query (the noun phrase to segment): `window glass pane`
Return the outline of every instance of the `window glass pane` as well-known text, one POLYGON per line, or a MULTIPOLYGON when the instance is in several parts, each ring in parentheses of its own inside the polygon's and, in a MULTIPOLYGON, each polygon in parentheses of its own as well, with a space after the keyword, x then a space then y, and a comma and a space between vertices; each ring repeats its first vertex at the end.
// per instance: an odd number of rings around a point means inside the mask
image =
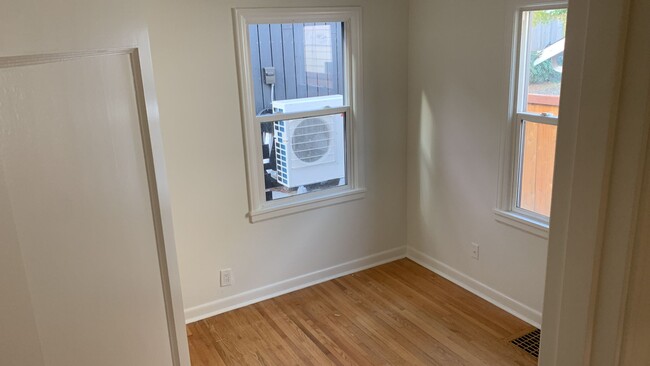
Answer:
POLYGON ((346 167, 345 118, 344 114, 329 115, 274 122, 261 123, 262 137, 262 148, 265 183, 266 201, 270 201, 292 196, 346 185, 346 167))
POLYGON ((522 48, 525 52, 521 57, 527 57, 525 64, 527 71, 525 75, 526 79, 524 83, 524 111, 535 113, 547 113, 557 117, 559 110, 559 103, 561 87, 561 79, 563 63, 567 9, 552 9, 550 10, 539 10, 525 12, 522 33, 527 35, 522 48))
POLYGON ((326 23, 253 24, 249 24, 249 34, 252 75, 254 91, 256 116, 275 113, 289 113, 339 107, 344 105, 345 86, 343 22, 330 22, 326 23))
POLYGON ((520 186, 518 207, 546 216, 550 215, 556 140, 557 126, 553 125, 523 121, 523 134, 520 179, 520 186))

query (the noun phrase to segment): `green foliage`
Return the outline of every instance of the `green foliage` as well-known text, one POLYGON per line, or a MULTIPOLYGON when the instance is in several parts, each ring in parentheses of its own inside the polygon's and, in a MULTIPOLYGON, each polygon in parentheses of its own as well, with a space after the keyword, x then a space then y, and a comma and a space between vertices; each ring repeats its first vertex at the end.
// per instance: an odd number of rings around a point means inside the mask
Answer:
POLYGON ((541 24, 545 24, 549 23, 553 21, 560 21, 565 27, 566 25, 567 13, 567 9, 551 9, 553 10, 548 10, 532 11, 532 24, 535 26, 541 24))
POLYGON ((530 59, 530 84, 536 84, 550 82, 560 82, 561 80, 562 74, 554 70, 550 60, 546 60, 535 66, 533 65, 534 61, 538 58, 540 52, 532 52, 530 59))
MULTIPOLYGON (((533 66, 534 61, 538 58, 541 51, 532 52, 529 58, 530 62, 529 67, 530 75, 529 81, 533 84, 552 82, 561 82, 561 73, 554 70, 552 65, 551 60, 546 60, 535 66, 533 66)), ((558 21, 566 28, 567 13, 567 9, 550 9, 548 10, 537 10, 531 12, 531 20, 533 26, 543 25, 558 21)))

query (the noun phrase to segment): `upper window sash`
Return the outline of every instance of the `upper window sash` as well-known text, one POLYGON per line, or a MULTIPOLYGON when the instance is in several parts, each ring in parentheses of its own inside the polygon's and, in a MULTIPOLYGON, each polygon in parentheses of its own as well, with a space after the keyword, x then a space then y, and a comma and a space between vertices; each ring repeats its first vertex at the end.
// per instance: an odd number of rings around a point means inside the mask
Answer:
POLYGON ((517 20, 514 26, 515 43, 516 51, 515 68, 514 73, 516 80, 514 84, 515 91, 514 96, 514 103, 515 115, 518 113, 524 113, 528 115, 535 115, 536 113, 526 112, 528 103, 528 90, 527 85, 530 66, 528 62, 529 47, 527 42, 529 38, 529 29, 528 25, 531 21, 530 16, 532 11, 563 9, 567 8, 567 2, 550 2, 545 4, 538 4, 520 7, 517 12, 517 20))
MULTIPOLYGON (((360 42, 351 42, 350 35, 360 31, 359 24, 352 24, 354 20, 359 23, 360 9, 355 7, 340 8, 336 7, 312 7, 308 8, 267 8, 262 12, 258 9, 253 8, 247 9, 234 9, 233 13, 240 35, 244 38, 241 40, 243 48, 240 52, 241 57, 239 63, 244 62, 250 68, 249 62, 251 58, 250 49, 251 49, 248 25, 253 24, 270 24, 336 22, 343 22, 343 44, 342 48, 344 60, 343 65, 344 83, 343 104, 351 110, 357 100, 353 77, 361 75, 361 70, 353 70, 356 64, 353 59, 353 55, 359 57, 361 50, 357 48, 360 42)), ((242 95, 247 99, 244 104, 255 116, 254 105, 254 95, 242 95)), ((251 88, 252 80, 241 80, 251 88)), ((355 34, 354 38, 358 40, 360 35, 355 34)), ((278 117, 282 113, 272 113, 278 117)), ((252 70, 248 70, 249 75, 252 70)))

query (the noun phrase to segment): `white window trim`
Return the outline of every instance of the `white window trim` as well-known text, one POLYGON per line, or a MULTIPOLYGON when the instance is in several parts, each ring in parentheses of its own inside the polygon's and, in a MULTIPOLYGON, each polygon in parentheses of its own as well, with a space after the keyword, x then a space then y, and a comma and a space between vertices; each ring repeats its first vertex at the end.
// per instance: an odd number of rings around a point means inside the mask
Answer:
POLYGON ((363 171, 363 151, 362 82, 361 7, 314 7, 312 8, 241 8, 233 10, 236 38, 242 119, 246 157, 246 165, 249 201, 249 220, 255 222, 358 199, 365 198, 365 179, 363 171), (346 86, 345 95, 345 106, 341 108, 290 114, 276 114, 272 116, 256 116, 254 112, 254 94, 250 61, 250 47, 248 33, 248 24, 296 23, 297 22, 344 22, 344 61, 346 86), (321 191, 303 194, 267 202, 265 196, 261 145, 259 141, 261 123, 273 120, 291 119, 332 114, 345 112, 346 154, 346 185, 321 191))
POLYGON ((528 11, 567 7, 567 1, 531 1, 521 0, 511 2, 511 10, 506 20, 508 37, 509 41, 506 50, 508 55, 506 68, 509 82, 509 91, 508 117, 505 121, 502 130, 501 155, 499 169, 499 187, 497 195, 497 204, 494 210, 496 221, 503 223, 542 238, 548 239, 549 225, 550 218, 525 209, 517 207, 518 197, 519 175, 522 137, 521 120, 556 125, 558 124, 558 118, 522 112, 521 104, 525 102, 527 98, 521 95, 524 75, 520 70, 524 61, 520 57, 522 50, 522 40, 526 35, 522 33, 522 24, 523 12, 528 11))

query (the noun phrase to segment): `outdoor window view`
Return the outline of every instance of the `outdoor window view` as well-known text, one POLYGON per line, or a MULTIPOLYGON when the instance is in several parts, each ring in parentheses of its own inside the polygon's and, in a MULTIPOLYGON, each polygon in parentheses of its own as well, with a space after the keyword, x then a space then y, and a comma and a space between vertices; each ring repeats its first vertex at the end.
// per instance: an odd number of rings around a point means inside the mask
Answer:
POLYGON ((345 93, 343 33, 343 23, 339 22, 324 23, 256 24, 249 25, 250 50, 256 113, 258 117, 267 117, 261 125, 262 156, 266 201, 274 200, 346 185, 345 93), (292 118, 284 119, 285 114, 292 114, 292 118))
POLYGON ((567 10, 563 9, 546 9, 522 12, 522 21, 519 68, 519 86, 516 117, 519 128, 518 181, 516 202, 518 208, 546 217, 550 215, 557 126, 559 108, 567 10))

